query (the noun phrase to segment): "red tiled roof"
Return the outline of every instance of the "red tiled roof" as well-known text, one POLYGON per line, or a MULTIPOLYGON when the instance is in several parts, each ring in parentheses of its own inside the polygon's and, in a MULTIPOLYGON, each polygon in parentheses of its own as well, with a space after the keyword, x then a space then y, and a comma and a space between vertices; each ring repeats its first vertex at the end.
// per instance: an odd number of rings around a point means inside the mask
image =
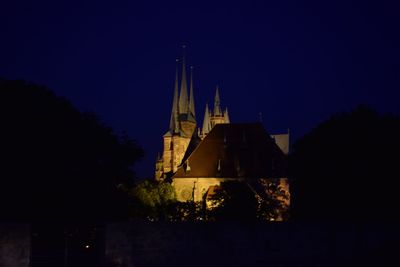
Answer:
POLYGON ((213 177, 230 178, 278 178, 287 177, 287 158, 273 140, 260 123, 252 123, 250 124, 217 124, 193 151, 190 155, 185 156, 184 163, 173 176, 173 178, 213 177), (187 173, 187 163, 189 163, 190 171, 187 173))

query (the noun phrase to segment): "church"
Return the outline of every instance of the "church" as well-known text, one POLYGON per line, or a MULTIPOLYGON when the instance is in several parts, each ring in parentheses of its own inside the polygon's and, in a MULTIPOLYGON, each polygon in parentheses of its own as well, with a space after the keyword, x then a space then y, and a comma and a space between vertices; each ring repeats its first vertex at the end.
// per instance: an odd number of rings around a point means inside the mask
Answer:
POLYGON ((190 79, 188 87, 186 63, 184 57, 182 61, 180 78, 178 64, 176 68, 172 107, 169 124, 169 128, 163 136, 163 152, 157 156, 155 172, 155 179, 159 181, 167 181, 171 182, 175 190, 178 201, 207 201, 209 197, 219 186, 222 182, 231 181, 244 181, 261 199, 267 193, 262 184, 267 184, 271 181, 276 181, 288 196, 285 200, 286 204, 290 204, 289 184, 287 170, 287 157, 289 150, 289 132, 283 134, 271 135, 265 130, 261 122, 249 123, 231 123, 227 107, 222 108, 219 87, 216 88, 213 107, 206 105, 202 124, 198 124, 198 120, 196 116, 193 83, 193 69, 190 67, 190 79))

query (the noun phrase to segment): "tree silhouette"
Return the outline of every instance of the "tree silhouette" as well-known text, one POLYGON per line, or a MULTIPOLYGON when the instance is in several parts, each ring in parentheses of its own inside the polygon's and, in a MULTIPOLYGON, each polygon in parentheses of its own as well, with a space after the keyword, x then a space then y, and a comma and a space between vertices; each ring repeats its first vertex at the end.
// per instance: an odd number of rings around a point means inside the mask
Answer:
POLYGON ((115 217, 122 212, 124 206, 117 188, 119 184, 128 183, 135 177, 131 167, 143 154, 141 149, 136 143, 125 136, 119 137, 114 134, 111 129, 105 126, 92 114, 81 113, 66 100, 56 96, 46 88, 20 81, 0 80, 0 121, 1 125, 0 144, 1 161, 0 176, 0 217, 4 219, 28 219, 95 220, 115 217))
POLYGON ((292 179, 291 189, 292 193, 292 215, 294 219, 303 220, 328 220, 332 221, 361 220, 390 220, 396 218, 398 211, 395 203, 398 192, 397 181, 400 177, 398 162, 400 147, 400 118, 392 115, 381 115, 368 107, 360 106, 351 112, 338 114, 321 124, 295 143, 294 151, 290 157, 290 175, 292 179))
POLYGON ((207 198, 209 205, 207 212, 207 219, 213 221, 229 220, 240 221, 253 221, 257 220, 264 221, 277 221, 288 220, 288 208, 286 201, 289 197, 286 191, 281 187, 279 179, 262 179, 242 181, 230 181, 222 182, 216 189, 214 194, 207 198))
POLYGON ((219 221, 223 220, 246 221, 253 221, 257 219, 257 210, 258 204, 257 199, 255 194, 249 187, 245 182, 233 181, 227 181, 222 183, 211 198, 212 203, 215 207, 211 209, 208 213, 208 220, 214 220, 219 221))

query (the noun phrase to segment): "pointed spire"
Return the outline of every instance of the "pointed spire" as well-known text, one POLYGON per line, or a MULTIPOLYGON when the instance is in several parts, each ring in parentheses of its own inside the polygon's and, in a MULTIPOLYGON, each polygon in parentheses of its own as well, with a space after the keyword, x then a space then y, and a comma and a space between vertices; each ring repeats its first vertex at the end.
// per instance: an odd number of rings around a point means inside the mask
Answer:
POLYGON ((189 112, 195 119, 195 105, 194 101, 193 86, 193 66, 191 66, 190 69, 191 73, 190 80, 190 91, 189 108, 189 112))
POLYGON ((183 47, 183 52, 182 69, 181 86, 179 100, 179 114, 183 114, 187 112, 188 108, 188 97, 187 88, 186 69, 186 65, 185 50, 186 46, 184 44, 183 47))
MULTIPOLYGON (((179 89, 178 80, 178 65, 177 63, 176 68, 175 83, 174 90, 174 94, 172 108, 170 120, 170 124, 169 129, 171 133, 175 133, 179 131, 178 110, 178 87, 179 89)), ((178 59, 176 59, 176 62, 178 62, 178 59)))
POLYGON ((216 88, 216 92, 214 102, 214 116, 221 116, 222 114, 220 106, 220 102, 219 91, 218 85, 216 88))
POLYGON ((226 123, 230 123, 230 120, 228 112, 228 108, 226 106, 224 113, 225 124, 226 123))
POLYGON ((210 116, 209 111, 208 104, 206 104, 205 113, 203 123, 202 134, 204 135, 209 133, 211 129, 210 116))

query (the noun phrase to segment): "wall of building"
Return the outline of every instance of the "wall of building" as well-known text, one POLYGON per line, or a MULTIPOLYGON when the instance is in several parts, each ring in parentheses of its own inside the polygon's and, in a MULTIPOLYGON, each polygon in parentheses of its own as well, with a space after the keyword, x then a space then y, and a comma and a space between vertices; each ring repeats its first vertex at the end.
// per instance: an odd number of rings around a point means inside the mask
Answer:
POLYGON ((162 158, 163 162, 162 167, 163 165, 163 171, 166 173, 171 171, 172 169, 172 137, 170 136, 164 136, 163 145, 163 151, 162 158))
MULTIPOLYGON (((178 135, 171 136, 173 137, 167 136, 164 137, 164 142, 162 158, 162 163, 163 173, 167 173, 171 171, 176 172, 184 156, 190 141, 190 138, 182 137, 178 135)), ((156 169, 157 167, 157 161, 156 163, 156 169)), ((157 174, 156 177, 157 180, 157 174)))
POLYGON ((16 223, 10 224, 4 223, 0 223, 0 266, 9 267, 28 267, 30 259, 30 228, 29 224, 20 224, 16 223))
POLYGON ((196 123, 195 123, 188 121, 182 121, 181 124, 182 131, 183 131, 186 137, 191 138, 191 137, 196 129, 196 123))
POLYGON ((176 172, 178 168, 178 167, 181 163, 184 156, 187 148, 189 144, 190 140, 190 138, 187 138, 178 136, 174 136, 173 139, 173 172, 176 172))
POLYGON ((346 266, 392 266, 389 261, 397 259, 397 251, 396 246, 399 235, 396 225, 380 225, 354 224, 332 225, 328 224, 258 223, 251 224, 230 222, 216 223, 164 223, 132 222, 123 224, 109 224, 106 229, 106 255, 108 266, 209 266, 346 266))
MULTIPOLYGON (((183 202, 188 201, 192 201, 194 196, 194 201, 202 201, 205 193, 206 193, 210 186, 219 186, 222 182, 231 181, 241 181, 245 179, 231 178, 221 178, 215 177, 213 178, 207 177, 205 178, 174 178, 172 184, 175 190, 177 196, 177 200, 183 202)), ((290 205, 290 199, 289 182, 287 178, 279 179, 281 188, 286 191, 289 199, 285 200, 285 205, 290 205)), ((267 181, 270 179, 262 179, 267 181)))
POLYGON ((207 191, 210 186, 220 185, 223 181, 238 180, 237 178, 233 179, 234 178, 212 178, 206 177, 208 178, 174 178, 172 184, 174 188, 177 195, 177 200, 182 202, 189 201, 193 200, 193 194, 194 196, 194 201, 202 201, 204 195, 207 191))
POLYGON ((211 127, 213 127, 217 124, 227 123, 226 122, 226 120, 224 116, 222 115, 218 116, 210 116, 211 127))
POLYGON ((289 151, 289 134, 274 134, 276 135, 271 135, 272 138, 276 140, 275 141, 278 146, 282 151, 284 154, 288 155, 289 151))

